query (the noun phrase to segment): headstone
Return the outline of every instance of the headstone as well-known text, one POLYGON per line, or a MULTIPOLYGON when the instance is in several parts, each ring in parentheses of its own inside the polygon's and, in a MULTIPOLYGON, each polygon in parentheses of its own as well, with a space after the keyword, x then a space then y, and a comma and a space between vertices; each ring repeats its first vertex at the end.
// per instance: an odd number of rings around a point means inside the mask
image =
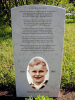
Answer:
POLYGON ((14 54, 14 60, 16 84, 16 89, 17 97, 27 97, 31 96, 36 97, 38 94, 51 97, 58 97, 59 95, 60 86, 61 74, 62 61, 63 49, 64 32, 65 16, 65 9, 59 7, 44 5, 24 5, 26 6, 22 6, 16 7, 11 9, 12 28, 13 50, 14 54))

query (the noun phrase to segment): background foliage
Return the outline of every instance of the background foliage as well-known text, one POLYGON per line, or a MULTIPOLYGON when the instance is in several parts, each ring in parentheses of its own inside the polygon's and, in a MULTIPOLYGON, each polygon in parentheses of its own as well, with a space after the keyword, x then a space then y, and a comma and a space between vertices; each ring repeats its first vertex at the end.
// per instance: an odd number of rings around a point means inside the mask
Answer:
POLYGON ((14 7, 25 5, 38 4, 44 4, 57 6, 61 6, 65 8, 66 8, 66 12, 71 12, 75 13, 75 12, 72 11, 75 11, 75 6, 74 8, 75 0, 0 0, 0 21, 4 21, 2 22, 5 23, 6 23, 11 26, 11 8, 14 7), (73 4, 68 4, 72 1, 73 4), (3 19, 4 20, 2 20, 2 19, 3 19))

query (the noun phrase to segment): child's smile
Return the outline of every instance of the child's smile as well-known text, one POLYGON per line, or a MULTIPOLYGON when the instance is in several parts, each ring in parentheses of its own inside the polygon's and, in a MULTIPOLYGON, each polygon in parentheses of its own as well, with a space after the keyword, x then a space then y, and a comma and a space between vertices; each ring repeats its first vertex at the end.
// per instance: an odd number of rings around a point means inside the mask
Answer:
POLYGON ((34 83, 37 85, 41 84, 44 80, 45 78, 45 76, 47 72, 48 71, 46 67, 42 67, 42 65, 36 65, 38 66, 35 65, 34 67, 30 67, 29 70, 29 72, 33 80, 33 84, 34 83))

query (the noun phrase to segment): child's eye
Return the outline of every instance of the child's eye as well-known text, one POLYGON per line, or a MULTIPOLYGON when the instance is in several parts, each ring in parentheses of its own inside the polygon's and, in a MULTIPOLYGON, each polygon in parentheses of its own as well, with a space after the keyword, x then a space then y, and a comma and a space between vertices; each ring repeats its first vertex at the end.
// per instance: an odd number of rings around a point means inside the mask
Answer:
POLYGON ((31 71, 35 73, 37 72, 35 71, 31 71))
POLYGON ((45 72, 42 70, 38 71, 41 72, 45 72))

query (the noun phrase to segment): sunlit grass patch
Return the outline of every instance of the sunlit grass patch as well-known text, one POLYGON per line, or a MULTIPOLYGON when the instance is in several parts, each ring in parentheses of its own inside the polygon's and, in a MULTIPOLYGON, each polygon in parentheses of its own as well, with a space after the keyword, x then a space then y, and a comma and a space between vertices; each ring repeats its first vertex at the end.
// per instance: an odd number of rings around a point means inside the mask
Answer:
POLYGON ((11 84, 15 84, 14 79, 15 79, 14 68, 14 62, 13 53, 12 38, 10 35, 11 35, 11 28, 8 26, 4 25, 4 27, 0 26, 0 31, 1 29, 0 34, 0 84, 7 85, 11 84))
POLYGON ((65 24, 65 28, 64 41, 63 57, 62 70, 62 74, 61 87, 65 86, 63 87, 65 87, 66 84, 70 84, 73 88, 75 85, 75 23, 67 23, 69 24, 65 24))

